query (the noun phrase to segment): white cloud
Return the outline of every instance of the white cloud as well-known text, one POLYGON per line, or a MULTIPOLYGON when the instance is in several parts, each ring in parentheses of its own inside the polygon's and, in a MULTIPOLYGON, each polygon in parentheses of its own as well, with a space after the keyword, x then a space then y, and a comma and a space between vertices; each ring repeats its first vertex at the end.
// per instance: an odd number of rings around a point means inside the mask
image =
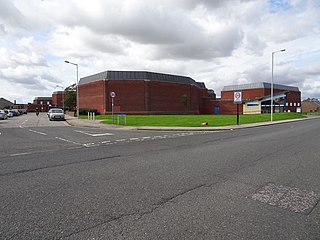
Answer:
POLYGON ((13 89, 17 91, 4 91, 3 97, 13 100, 18 99, 29 103, 36 96, 49 96, 58 84, 65 86, 72 84, 75 80, 75 69, 70 65, 65 64, 64 60, 74 61, 79 64, 80 77, 109 69, 126 70, 145 70, 186 75, 203 82, 219 95, 224 85, 264 81, 270 81, 271 71, 271 52, 284 48, 288 51, 275 55, 275 80, 279 83, 299 86, 303 97, 320 97, 319 60, 320 46, 319 40, 320 4, 312 0, 305 1, 301 0, 276 1, 230 0, 219 1, 205 0, 154 0, 150 1, 136 0, 71 0, 67 1, 57 0, 0 0, 0 80, 5 89, 13 89))

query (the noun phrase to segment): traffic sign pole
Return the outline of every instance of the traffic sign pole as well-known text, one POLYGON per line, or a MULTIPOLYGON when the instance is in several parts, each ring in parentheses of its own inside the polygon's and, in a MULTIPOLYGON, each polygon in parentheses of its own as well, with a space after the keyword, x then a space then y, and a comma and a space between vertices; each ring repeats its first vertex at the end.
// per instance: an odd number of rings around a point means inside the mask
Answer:
POLYGON ((238 92, 234 92, 234 102, 236 105, 236 112, 237 116, 236 120, 236 124, 239 125, 239 103, 242 103, 242 92, 240 91, 236 91, 238 92))
POLYGON ((116 97, 116 93, 114 92, 110 92, 111 101, 112 105, 112 124, 114 124, 114 98, 116 97))

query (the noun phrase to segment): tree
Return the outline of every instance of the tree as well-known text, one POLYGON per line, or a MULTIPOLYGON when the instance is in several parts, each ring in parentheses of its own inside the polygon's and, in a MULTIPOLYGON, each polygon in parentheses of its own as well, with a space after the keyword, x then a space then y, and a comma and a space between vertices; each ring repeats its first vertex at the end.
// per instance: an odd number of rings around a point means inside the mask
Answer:
POLYGON ((76 106, 76 96, 77 98, 76 89, 76 84, 73 84, 69 86, 64 90, 64 106, 70 110, 75 110, 76 106))
POLYGON ((180 99, 182 104, 185 106, 185 111, 189 110, 188 109, 189 98, 188 95, 184 94, 185 95, 182 95, 180 99))

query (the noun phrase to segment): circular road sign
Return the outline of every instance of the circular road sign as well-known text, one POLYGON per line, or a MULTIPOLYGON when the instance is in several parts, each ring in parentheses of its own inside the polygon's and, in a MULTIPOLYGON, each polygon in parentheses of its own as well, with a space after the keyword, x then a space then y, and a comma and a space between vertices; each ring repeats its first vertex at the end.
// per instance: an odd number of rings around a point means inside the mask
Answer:
POLYGON ((116 93, 114 92, 110 92, 110 96, 111 98, 115 98, 116 97, 116 93))

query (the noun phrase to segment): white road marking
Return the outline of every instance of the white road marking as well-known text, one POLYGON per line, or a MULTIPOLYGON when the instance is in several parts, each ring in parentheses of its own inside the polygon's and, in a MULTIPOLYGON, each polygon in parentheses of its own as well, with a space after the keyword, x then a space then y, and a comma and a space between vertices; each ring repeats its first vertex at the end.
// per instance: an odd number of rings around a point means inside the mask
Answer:
POLYGON ((16 156, 20 156, 25 155, 32 154, 32 152, 24 152, 26 153, 22 153, 10 154, 11 157, 16 156))
POLYGON ((80 143, 78 143, 73 141, 58 137, 55 138, 58 139, 62 141, 69 142, 67 143, 72 143, 76 145, 84 145, 80 143))
POLYGON ((80 133, 81 133, 86 135, 94 137, 105 136, 110 136, 115 134, 109 133, 91 133, 83 131, 77 130, 74 131, 80 133))
POLYGON ((152 137, 142 137, 142 140, 146 139, 150 139, 152 137))
POLYGON ((131 138, 129 139, 130 141, 141 140, 139 138, 131 138))
POLYGON ((27 118, 25 121, 21 123, 21 125, 25 124, 28 120, 27 118))
POLYGON ((123 142, 127 140, 128 139, 119 139, 114 141, 118 142, 123 142))
POLYGON ((43 135, 48 135, 45 133, 41 132, 29 129, 30 132, 32 132, 43 135))

